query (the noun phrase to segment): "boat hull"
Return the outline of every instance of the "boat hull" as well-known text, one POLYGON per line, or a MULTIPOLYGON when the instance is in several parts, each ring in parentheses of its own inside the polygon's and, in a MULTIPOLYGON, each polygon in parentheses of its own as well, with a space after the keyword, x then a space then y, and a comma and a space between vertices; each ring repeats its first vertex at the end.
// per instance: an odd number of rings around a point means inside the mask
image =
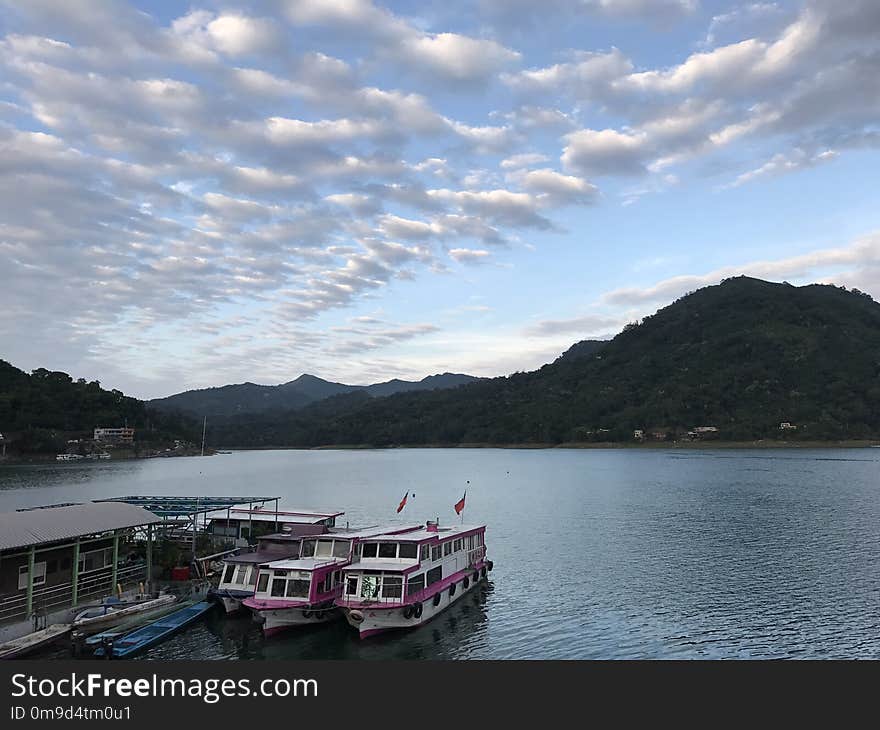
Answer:
POLYGON ((435 607, 433 597, 422 602, 422 615, 406 617, 404 607, 385 608, 378 606, 367 608, 357 608, 341 607, 344 617, 353 628, 357 629, 362 639, 392 630, 415 628, 424 625, 482 584, 487 578, 480 577, 476 580, 470 580, 467 588, 463 588, 463 584, 460 580, 456 585, 455 595, 451 596, 449 588, 445 588, 440 594, 441 598, 439 604, 435 607))
POLYGON ((341 618, 341 613, 338 608, 332 607, 317 610, 299 607, 253 610, 256 620, 261 623, 264 635, 268 637, 292 628, 322 624, 341 618))
POLYGON ((251 597, 254 593, 230 589, 212 589, 208 595, 221 603, 226 614, 231 614, 236 613, 244 609, 243 603, 244 599, 251 597))

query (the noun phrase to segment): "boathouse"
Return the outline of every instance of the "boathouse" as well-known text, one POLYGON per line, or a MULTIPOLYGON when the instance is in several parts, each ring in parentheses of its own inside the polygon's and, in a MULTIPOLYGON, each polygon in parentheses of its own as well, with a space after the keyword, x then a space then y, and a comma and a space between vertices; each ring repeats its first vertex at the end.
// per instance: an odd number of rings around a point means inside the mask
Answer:
POLYGON ((114 593, 116 586, 133 587, 146 580, 151 571, 153 526, 162 521, 158 516, 138 506, 122 503, 64 504, 0 513, 0 636, 24 623, 40 624, 66 612, 72 607, 114 593), (137 532, 144 539, 137 551, 133 542, 137 532))

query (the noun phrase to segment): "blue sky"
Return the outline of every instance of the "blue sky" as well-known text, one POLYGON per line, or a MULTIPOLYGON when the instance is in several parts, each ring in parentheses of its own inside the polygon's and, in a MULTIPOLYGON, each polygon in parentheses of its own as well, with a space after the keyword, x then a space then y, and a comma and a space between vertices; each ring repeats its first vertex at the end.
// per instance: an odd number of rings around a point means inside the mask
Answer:
POLYGON ((0 356, 23 368, 57 368, 145 398, 230 382, 282 383, 306 372, 355 384, 452 370, 490 376, 539 367, 581 338, 609 336, 688 291, 742 273, 795 284, 826 280, 880 295, 877 175, 880 108, 880 5, 872 0, 738 3, 703 0, 453 0, 439 4, 345 0, 281 0, 261 2, 0 2, 0 356))

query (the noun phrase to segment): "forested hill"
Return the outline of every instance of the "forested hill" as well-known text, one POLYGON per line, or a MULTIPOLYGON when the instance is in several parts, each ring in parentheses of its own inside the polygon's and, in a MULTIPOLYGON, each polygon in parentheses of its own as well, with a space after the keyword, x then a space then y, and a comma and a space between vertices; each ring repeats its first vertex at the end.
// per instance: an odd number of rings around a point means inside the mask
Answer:
POLYGON ((255 418, 237 417, 214 433, 214 443, 245 446, 282 445, 308 446, 342 444, 398 445, 480 443, 554 443, 596 440, 631 440, 635 429, 679 435, 698 426, 715 426, 721 439, 777 438, 783 421, 797 425, 788 438, 823 439, 878 437, 880 426, 880 305, 864 293, 826 285, 793 286, 740 277, 691 293, 623 331, 607 344, 588 346, 582 357, 563 357, 537 371, 465 385, 455 389, 402 394, 373 399, 342 394, 294 413, 274 413, 255 418))
POLYGON ((66 438, 78 434, 89 435, 96 426, 115 427, 127 424, 136 429, 135 439, 191 439, 199 435, 195 424, 180 416, 160 414, 150 411, 142 401, 126 396, 119 390, 104 390, 98 381, 75 380, 66 373, 39 368, 29 374, 0 359, 0 430, 15 453, 51 453, 66 450, 66 438))

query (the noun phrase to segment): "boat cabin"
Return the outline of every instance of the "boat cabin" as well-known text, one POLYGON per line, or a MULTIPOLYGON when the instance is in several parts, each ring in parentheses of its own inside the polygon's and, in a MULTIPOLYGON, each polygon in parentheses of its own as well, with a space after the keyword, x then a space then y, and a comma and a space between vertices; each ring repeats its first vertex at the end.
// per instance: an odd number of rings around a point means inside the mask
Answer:
MULTIPOLYGON (((260 565, 253 598, 244 604, 252 608, 276 608, 286 603, 294 606, 332 601, 342 595, 341 569, 355 559, 360 541, 382 534, 396 534, 403 532, 417 530, 419 526, 376 527, 353 529, 337 529, 324 535, 302 538, 299 559, 278 560, 260 565)), ((251 573, 246 578, 253 578, 251 573)))
POLYGON ((226 556, 223 560, 223 570, 217 590, 252 595, 255 589, 260 565, 282 559, 294 559, 300 556, 301 537, 286 534, 273 534, 260 537, 256 551, 226 556))
POLYGON ((212 517, 205 530, 214 537, 216 541, 225 541, 241 547, 256 544, 260 537, 275 533, 282 533, 298 537, 308 535, 322 534, 335 527, 337 518, 345 514, 342 510, 320 511, 295 509, 277 509, 257 506, 252 508, 235 508, 227 510, 225 515, 212 517))
POLYGON ((367 606, 374 604, 402 605, 426 600, 450 585, 480 569, 485 558, 485 525, 440 527, 435 523, 428 523, 426 527, 401 534, 381 535, 367 539, 359 543, 352 563, 344 568, 344 587, 341 604, 350 607, 367 606))
POLYGON ((305 606, 332 602, 340 594, 341 578, 341 569, 348 561, 348 557, 328 559, 304 558, 274 561, 259 567, 259 573, 253 598, 248 600, 247 605, 253 608, 268 608, 305 606))

